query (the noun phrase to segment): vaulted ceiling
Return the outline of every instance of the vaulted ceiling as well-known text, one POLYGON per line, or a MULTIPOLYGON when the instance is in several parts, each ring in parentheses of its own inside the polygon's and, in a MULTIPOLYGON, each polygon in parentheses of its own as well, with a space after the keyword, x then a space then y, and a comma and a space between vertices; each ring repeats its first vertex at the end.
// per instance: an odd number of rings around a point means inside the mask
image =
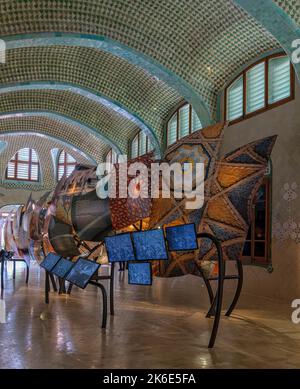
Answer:
MULTIPOLYGON (((126 152, 130 141, 139 129, 146 132, 158 152, 163 151, 163 137, 166 120, 174 108, 183 100, 190 101, 205 126, 216 118, 218 94, 228 79, 242 66, 264 53, 280 48, 278 41, 271 33, 242 7, 246 0, 148 0, 0 0, 0 37, 7 42, 6 64, 0 64, 0 132, 30 131, 52 135, 80 149, 97 161, 101 160, 111 146, 118 152, 126 152)), ((275 0, 278 10, 285 12, 296 23, 300 22, 299 0, 275 0)))

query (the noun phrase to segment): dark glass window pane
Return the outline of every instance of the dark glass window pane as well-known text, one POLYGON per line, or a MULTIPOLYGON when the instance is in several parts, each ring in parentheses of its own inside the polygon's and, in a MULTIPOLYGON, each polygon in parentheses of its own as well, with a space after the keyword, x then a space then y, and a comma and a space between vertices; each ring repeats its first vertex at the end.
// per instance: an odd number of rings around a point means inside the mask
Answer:
POLYGON ((254 251, 254 256, 257 257, 264 257, 265 255, 265 242, 255 242, 254 251))
POLYGON ((245 256, 251 256, 251 243, 250 241, 246 241, 244 246, 242 255, 245 256))

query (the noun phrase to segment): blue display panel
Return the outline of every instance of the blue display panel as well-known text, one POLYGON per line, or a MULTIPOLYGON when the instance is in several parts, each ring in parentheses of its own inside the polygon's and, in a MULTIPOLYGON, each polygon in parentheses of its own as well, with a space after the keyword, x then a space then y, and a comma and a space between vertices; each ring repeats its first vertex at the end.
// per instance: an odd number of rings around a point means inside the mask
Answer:
POLYGON ((54 267, 60 259, 62 257, 54 253, 49 253, 41 263, 40 266, 46 270, 50 272, 54 267))
POLYGON ((140 263, 133 262, 129 262, 128 265, 128 282, 129 284, 138 285, 152 285, 152 273, 151 264, 148 262, 138 262, 140 263))
POLYGON ((151 230, 132 233, 136 257, 137 260, 167 260, 168 258, 166 246, 164 237, 164 233, 162 229, 151 230))
POLYGON ((79 258, 76 262, 67 276, 66 279, 68 281, 83 289, 85 288, 90 280, 99 268, 100 264, 97 263, 92 261, 81 258, 79 258))
POLYGON ((187 224, 169 227, 166 228, 166 238, 168 243, 168 247, 170 251, 194 250, 198 248, 198 244, 197 239, 195 226, 192 222, 191 224, 187 224))
POLYGON ((105 237, 105 243, 107 251, 108 257, 109 262, 124 261, 130 261, 135 260, 133 246, 131 238, 130 233, 124 233, 126 234, 121 234, 113 236, 105 237))
POLYGON ((61 258, 52 270, 52 273, 57 276, 61 278, 65 278, 71 269, 74 265, 75 264, 71 261, 63 258, 61 258))

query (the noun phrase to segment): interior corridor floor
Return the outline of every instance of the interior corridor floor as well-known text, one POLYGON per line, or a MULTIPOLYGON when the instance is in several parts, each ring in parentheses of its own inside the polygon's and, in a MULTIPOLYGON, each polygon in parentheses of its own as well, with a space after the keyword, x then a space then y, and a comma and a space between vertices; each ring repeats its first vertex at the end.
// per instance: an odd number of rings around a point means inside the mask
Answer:
MULTIPOLYGON (((85 292, 75 287, 70 297, 51 294, 49 307, 44 304, 44 274, 36 263, 32 265, 29 285, 25 286, 25 270, 23 264, 18 264, 16 281, 12 280, 12 267, 9 263, 6 272, 6 288, 3 295, 6 311, 6 323, 0 323, 0 368, 211 368, 300 368, 300 325, 293 324, 291 320, 292 309, 289 305, 262 298, 253 297, 243 294, 236 310, 231 318, 222 317, 219 332, 214 349, 208 350, 207 345, 213 320, 204 318, 208 305, 208 299, 201 280, 193 276, 181 277, 177 279, 155 279, 152 287, 134 286, 128 285, 123 273, 117 271, 115 289, 115 316, 108 318, 107 329, 100 329, 101 318, 100 293, 94 286, 88 286, 85 292)), ((227 306, 232 293, 226 290, 223 306, 227 306)))

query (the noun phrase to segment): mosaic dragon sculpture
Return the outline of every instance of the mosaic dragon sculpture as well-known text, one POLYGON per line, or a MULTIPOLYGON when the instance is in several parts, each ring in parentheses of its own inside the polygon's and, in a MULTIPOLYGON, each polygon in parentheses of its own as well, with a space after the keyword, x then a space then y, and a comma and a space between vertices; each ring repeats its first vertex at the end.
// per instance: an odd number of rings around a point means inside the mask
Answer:
MULTIPOLYGON (((5 248, 28 261, 32 258, 40 262, 47 253, 52 252, 74 259, 81 255, 86 255, 101 262, 105 262, 106 256, 102 243, 103 237, 114 231, 120 231, 138 229, 145 229, 191 222, 195 223, 198 232, 210 232, 221 241, 224 257, 228 260, 240 258, 251 220, 251 207, 256 192, 262 182, 276 137, 274 136, 252 142, 220 158, 220 148, 226 123, 218 123, 185 137, 167 149, 163 161, 170 163, 177 162, 205 162, 205 200, 202 209, 190 210, 185 208, 185 198, 181 199, 174 198, 164 199, 161 195, 156 199, 129 198, 124 199, 117 195, 115 199, 100 199, 96 193, 97 176, 95 167, 78 165, 71 175, 61 179, 53 193, 47 193, 39 201, 35 201, 30 197, 27 204, 19 208, 14 215, 9 215, 5 223, 5 248)), ((158 276, 169 277, 191 274, 199 275, 196 264, 205 267, 208 263, 210 272, 216 271, 215 267, 216 251, 209 241, 204 239, 200 242, 198 256, 193 253, 171 253, 168 261, 161 261, 153 264, 153 273, 158 276)), ((151 153, 144 156, 128 161, 128 165, 134 162, 142 162, 149 168, 155 157, 151 153)), ((121 165, 115 164, 116 172, 121 165)), ((128 176, 128 183, 133 176, 128 176)))

